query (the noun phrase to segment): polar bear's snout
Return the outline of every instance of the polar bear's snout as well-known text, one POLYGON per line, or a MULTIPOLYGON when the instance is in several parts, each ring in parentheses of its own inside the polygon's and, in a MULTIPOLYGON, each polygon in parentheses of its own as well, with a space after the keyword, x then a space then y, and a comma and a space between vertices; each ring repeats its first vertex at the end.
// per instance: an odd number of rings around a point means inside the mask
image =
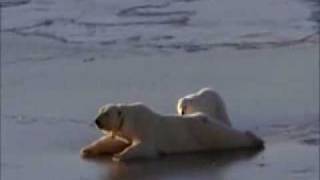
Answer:
POLYGON ((101 123, 100 122, 98 118, 97 120, 96 118, 95 123, 97 127, 97 128, 101 129, 102 127, 101 123))
POLYGON ((96 126, 98 129, 102 129, 107 130, 112 128, 108 128, 109 124, 108 126, 109 123, 107 121, 109 120, 105 119, 105 115, 103 114, 99 114, 101 115, 98 115, 94 121, 96 126))

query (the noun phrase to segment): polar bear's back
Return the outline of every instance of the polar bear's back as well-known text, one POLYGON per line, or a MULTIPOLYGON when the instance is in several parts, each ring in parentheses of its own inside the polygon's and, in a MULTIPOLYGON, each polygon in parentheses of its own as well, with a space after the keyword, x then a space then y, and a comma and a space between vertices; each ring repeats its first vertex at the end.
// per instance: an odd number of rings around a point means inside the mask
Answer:
POLYGON ((159 149, 163 151, 172 153, 177 152, 186 152, 197 151, 212 150, 233 148, 243 144, 244 146, 250 143, 245 135, 241 132, 212 119, 206 115, 202 113, 196 113, 183 116, 168 116, 163 118, 165 119, 159 122, 158 137, 157 142, 158 140, 159 149))
POLYGON ((162 116, 158 123, 156 128, 157 140, 158 148, 161 152, 166 153, 177 153, 184 152, 199 151, 204 149, 205 147, 201 146, 195 138, 191 131, 198 121, 201 121, 201 117, 194 115, 179 116, 173 115, 166 116, 162 116))

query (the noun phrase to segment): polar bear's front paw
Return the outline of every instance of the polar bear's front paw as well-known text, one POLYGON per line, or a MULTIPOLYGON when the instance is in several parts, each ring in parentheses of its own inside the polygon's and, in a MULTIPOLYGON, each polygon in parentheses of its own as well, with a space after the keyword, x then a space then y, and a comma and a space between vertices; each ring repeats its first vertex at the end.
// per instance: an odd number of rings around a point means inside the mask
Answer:
POLYGON ((117 162, 119 162, 121 160, 121 156, 116 154, 117 155, 113 155, 112 160, 112 161, 117 162))
POLYGON ((117 153, 113 155, 112 160, 115 162, 123 161, 133 158, 129 155, 131 154, 129 150, 129 152, 122 153, 124 152, 120 153, 117 153))

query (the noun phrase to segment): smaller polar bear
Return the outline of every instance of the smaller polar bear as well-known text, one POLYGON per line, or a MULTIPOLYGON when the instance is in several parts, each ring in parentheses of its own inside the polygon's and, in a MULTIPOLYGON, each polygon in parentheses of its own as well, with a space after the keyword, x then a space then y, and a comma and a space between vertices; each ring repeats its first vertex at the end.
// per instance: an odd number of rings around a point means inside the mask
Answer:
POLYGON ((201 112, 206 114, 210 117, 215 120, 217 120, 231 127, 231 123, 229 117, 227 113, 226 107, 224 102, 220 95, 215 91, 209 88, 203 88, 197 92, 186 96, 179 99, 177 105, 177 110, 178 114, 182 115, 195 113, 196 112, 201 112))
POLYGON ((161 154, 183 153, 188 152, 215 150, 242 148, 251 148, 258 149, 263 148, 263 141, 250 132, 242 132, 210 119, 208 116, 202 113, 196 113, 182 116, 176 115, 162 115, 155 112, 144 105, 138 103, 123 105, 116 105, 112 104, 102 107, 95 121, 98 128, 105 132, 111 132, 115 134, 98 140, 90 145, 81 152, 84 153, 93 152, 97 153, 110 152, 108 148, 113 147, 112 142, 113 137, 118 137, 126 140, 121 143, 116 145, 116 150, 112 150, 113 156, 113 160, 122 160, 140 157, 147 158, 154 158, 161 154))

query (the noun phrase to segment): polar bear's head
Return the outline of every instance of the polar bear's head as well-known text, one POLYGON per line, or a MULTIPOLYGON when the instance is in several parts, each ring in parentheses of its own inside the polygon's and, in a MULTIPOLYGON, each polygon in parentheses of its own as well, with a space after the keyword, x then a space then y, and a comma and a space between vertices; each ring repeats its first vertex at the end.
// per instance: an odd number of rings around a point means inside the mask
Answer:
POLYGON ((123 122, 124 120, 122 111, 120 107, 121 106, 110 104, 109 105, 105 105, 100 108, 98 112, 98 114, 95 120, 95 123, 98 128, 102 130, 109 131, 117 131, 123 126, 123 122))

